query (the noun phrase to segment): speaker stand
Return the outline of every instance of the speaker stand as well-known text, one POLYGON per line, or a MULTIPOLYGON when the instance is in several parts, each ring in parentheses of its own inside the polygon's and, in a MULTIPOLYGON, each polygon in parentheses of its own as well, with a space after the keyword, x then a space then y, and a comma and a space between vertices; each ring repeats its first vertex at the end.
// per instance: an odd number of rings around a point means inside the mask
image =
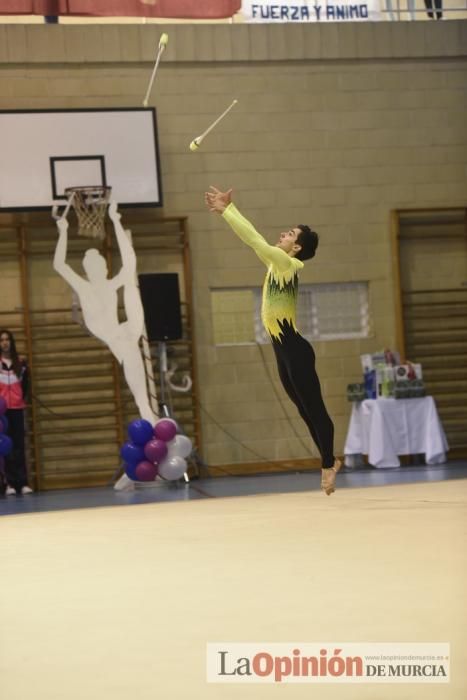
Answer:
MULTIPOLYGON (((160 381, 160 396, 159 405, 160 417, 173 418, 166 402, 166 375, 168 370, 167 357, 167 347, 165 341, 160 341, 158 346, 160 381)), ((186 471, 183 476, 185 482, 189 483, 190 479, 186 471)))
MULTIPOLYGON (((160 381, 160 399, 158 403, 159 405, 160 417, 165 417, 175 419, 171 414, 165 398, 167 393, 166 382, 166 375, 168 370, 167 355, 167 349, 165 341, 160 341, 158 346, 160 381)), ((205 462, 201 458, 195 448, 193 448, 191 456, 197 466, 198 472, 197 479, 200 475, 200 468, 204 468, 209 476, 209 469, 205 462)), ((190 479, 186 471, 183 475, 185 482, 189 483, 190 479)), ((181 434, 186 435, 185 433, 178 423, 176 423, 181 434)))

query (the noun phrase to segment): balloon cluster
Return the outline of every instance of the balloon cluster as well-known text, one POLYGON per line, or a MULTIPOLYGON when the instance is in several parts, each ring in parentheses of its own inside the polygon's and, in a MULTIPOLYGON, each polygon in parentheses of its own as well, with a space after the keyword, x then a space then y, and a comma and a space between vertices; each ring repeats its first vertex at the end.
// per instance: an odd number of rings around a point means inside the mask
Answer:
POLYGON ((161 418, 153 427, 149 421, 142 419, 132 421, 128 426, 129 440, 122 447, 120 453, 125 465, 125 473, 132 481, 152 481, 158 476, 171 481, 181 478, 187 470, 186 458, 191 454, 192 448, 191 440, 186 436, 177 434, 177 424, 171 418, 161 418))
POLYGON ((12 449, 12 441, 10 437, 6 434, 8 430, 8 420, 5 414, 7 409, 7 405, 5 399, 2 397, 0 397, 0 457, 2 458, 10 453, 12 449))

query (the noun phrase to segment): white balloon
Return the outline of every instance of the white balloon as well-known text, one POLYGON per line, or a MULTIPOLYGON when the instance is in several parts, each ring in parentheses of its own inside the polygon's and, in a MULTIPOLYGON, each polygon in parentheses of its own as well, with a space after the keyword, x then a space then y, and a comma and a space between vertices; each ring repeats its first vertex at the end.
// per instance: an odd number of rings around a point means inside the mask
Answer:
POLYGON ((158 468, 158 472, 160 476, 168 480, 176 480, 182 477, 187 469, 187 464, 186 460, 179 456, 171 456, 173 457, 168 457, 159 464, 158 468))
POLYGON ((188 457, 192 451, 192 442, 187 436, 183 435, 176 435, 174 439, 167 444, 168 450, 168 457, 178 456, 184 458, 188 457))

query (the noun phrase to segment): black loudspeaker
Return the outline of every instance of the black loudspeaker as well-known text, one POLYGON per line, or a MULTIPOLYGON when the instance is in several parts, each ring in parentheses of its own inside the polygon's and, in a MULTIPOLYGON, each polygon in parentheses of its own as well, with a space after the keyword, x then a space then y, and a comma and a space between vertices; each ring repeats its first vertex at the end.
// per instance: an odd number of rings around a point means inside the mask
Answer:
POLYGON ((176 340, 182 338, 182 327, 178 278, 178 273, 152 273, 138 275, 140 292, 144 311, 148 341, 159 341, 176 340))

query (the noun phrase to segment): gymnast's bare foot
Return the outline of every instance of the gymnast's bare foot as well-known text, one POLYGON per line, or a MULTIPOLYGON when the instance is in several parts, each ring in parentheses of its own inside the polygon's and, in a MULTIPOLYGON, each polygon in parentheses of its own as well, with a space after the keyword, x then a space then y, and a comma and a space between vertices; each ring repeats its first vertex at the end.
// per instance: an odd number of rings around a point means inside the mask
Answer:
POLYGON ((325 491, 326 495, 331 495, 335 490, 335 481, 337 473, 341 468, 342 464, 339 459, 335 459, 334 465, 330 468, 322 469, 321 485, 321 489, 325 491))

